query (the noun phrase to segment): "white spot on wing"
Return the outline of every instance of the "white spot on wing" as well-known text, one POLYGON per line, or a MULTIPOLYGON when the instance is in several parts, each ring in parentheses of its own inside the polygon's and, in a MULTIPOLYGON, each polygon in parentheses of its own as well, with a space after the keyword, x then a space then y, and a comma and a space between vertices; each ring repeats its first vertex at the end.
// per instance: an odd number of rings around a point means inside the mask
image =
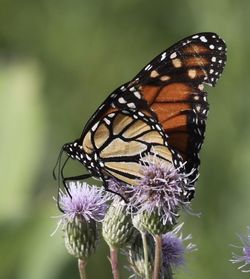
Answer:
POLYGON ((135 98, 136 96, 139 100, 141 98, 141 94, 137 91, 134 92, 135 98))
POLYGON ((216 62, 216 57, 212 57, 211 61, 214 62, 216 62))
POLYGON ((109 124, 111 123, 109 119, 105 118, 104 119, 104 120, 107 125, 111 125, 109 124))
POLYGON ((200 112, 199 111, 201 110, 201 106, 199 105, 196 106, 196 111, 200 112))
POLYGON ((203 84, 199 84, 198 87, 198 89, 202 91, 204 89, 204 85, 203 84))
POLYGON ((152 67, 151 63, 150 65, 149 63, 145 68, 146 71, 150 70, 152 67))
POLYGON ((99 123, 100 122, 98 122, 94 124, 92 128, 92 131, 95 131, 99 123))
POLYGON ((89 160, 90 162, 91 158, 87 153, 86 156, 87 160, 89 160))
POLYGON ((118 100, 118 102, 122 104, 126 103, 126 100, 122 97, 121 96, 118 100))
POLYGON ((165 52, 163 53, 162 53, 161 57, 161 61, 163 61, 166 57, 166 52, 165 52))
MULTIPOLYGON (((99 108, 100 111, 104 106, 104 104, 102 104, 99 108)), ((115 95, 114 93, 113 95, 115 95)))
POLYGON ((202 42, 207 42, 207 40, 205 36, 201 36, 200 39, 202 42))
POLYGON ((128 103, 127 106, 130 108, 136 108, 135 104, 131 102, 132 103, 128 103))
POLYGON ((177 57, 177 53, 175 52, 174 52, 170 55, 170 59, 173 59, 177 57))
POLYGON ((161 127, 157 124, 156 125, 157 130, 161 131, 161 127))

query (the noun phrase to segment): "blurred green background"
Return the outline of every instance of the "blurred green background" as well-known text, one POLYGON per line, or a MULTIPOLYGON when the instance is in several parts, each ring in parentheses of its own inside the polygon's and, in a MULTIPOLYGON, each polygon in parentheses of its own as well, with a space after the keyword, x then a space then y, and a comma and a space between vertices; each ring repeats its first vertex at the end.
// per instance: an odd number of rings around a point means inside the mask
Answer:
MULTIPOLYGON (((250 85, 249 80, 250 66, 250 2, 246 0, 239 1, 227 0, 152 1, 132 0, 123 1, 37 0, 0 0, 0 171, 1 177, 0 212, 0 279, 55 279, 78 278, 76 260, 66 253, 60 232, 51 238, 50 234, 55 230, 57 219, 50 218, 59 214, 52 197, 56 196, 57 186, 51 174, 60 146, 65 142, 76 139, 80 134, 84 124, 104 98, 119 85, 133 77, 150 59, 179 39, 197 32, 206 31, 218 32, 228 43, 228 61, 225 71, 216 88, 209 88, 210 111, 205 143, 201 155, 202 163, 196 198, 193 203, 194 212, 203 212, 200 218, 184 214, 185 232, 192 233, 194 241, 199 247, 198 252, 188 256, 187 267, 177 273, 177 279, 248 278, 246 274, 240 273, 229 261, 232 249, 229 244, 238 243, 236 232, 245 233, 250 221, 249 217, 250 205, 250 85)), ((88 278, 111 278, 110 268, 106 257, 107 249, 104 243, 90 260, 88 266, 88 278)), ((81 172, 81 167, 72 162, 67 171, 72 174, 81 172)), ((121 278, 128 278, 128 273, 124 270, 121 278)))

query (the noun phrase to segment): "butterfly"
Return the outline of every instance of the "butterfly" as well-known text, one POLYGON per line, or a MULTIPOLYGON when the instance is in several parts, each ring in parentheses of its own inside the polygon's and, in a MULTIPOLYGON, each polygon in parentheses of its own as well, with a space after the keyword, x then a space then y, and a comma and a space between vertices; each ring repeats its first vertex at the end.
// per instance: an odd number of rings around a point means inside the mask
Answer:
MULTIPOLYGON (((94 177, 102 180, 108 190, 108 179, 113 178, 131 185, 137 185, 139 180, 143 175, 140 170, 141 166, 141 161, 148 157, 153 156, 160 160, 173 165, 177 168, 183 166, 185 173, 192 173, 194 184, 198 174, 200 162, 199 154, 204 138, 208 108, 207 94, 204 90, 204 85, 214 86, 222 73, 226 62, 226 44, 216 33, 198 33, 181 40, 157 56, 149 63, 130 81, 122 85, 109 95, 87 122, 80 137, 74 141, 63 145, 58 161, 60 163, 59 171, 65 186, 67 181, 72 180, 86 179, 90 177, 94 177), (88 173, 83 175, 64 178, 63 169, 69 158, 75 159, 86 167, 88 173), (62 153, 66 153, 68 157, 63 165, 60 165, 62 153)), ((185 194, 188 201, 194 196, 194 188, 190 187, 185 194)))

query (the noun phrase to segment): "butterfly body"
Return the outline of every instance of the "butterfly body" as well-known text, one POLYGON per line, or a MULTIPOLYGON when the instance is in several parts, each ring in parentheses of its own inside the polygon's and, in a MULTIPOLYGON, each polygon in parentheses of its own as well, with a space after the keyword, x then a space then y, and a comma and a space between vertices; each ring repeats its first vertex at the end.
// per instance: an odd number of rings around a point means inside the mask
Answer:
MULTIPOLYGON (((204 84, 214 86, 222 72, 226 61, 226 47, 224 41, 214 33, 199 33, 183 39, 159 55, 143 68, 136 77, 113 92, 96 111, 87 123, 80 138, 72 143, 64 145, 64 150, 70 157, 79 161, 86 167, 92 176, 102 179, 106 183, 108 179, 112 177, 129 184, 136 185, 139 179, 143 175, 140 170, 141 162, 149 156, 155 156, 159 160, 178 168, 185 163, 184 171, 188 173, 192 171, 194 180, 197 176, 199 164, 199 152, 203 143, 208 109, 207 94, 204 90, 204 84)), ((193 194, 193 188, 187 195, 190 199, 193 194)))

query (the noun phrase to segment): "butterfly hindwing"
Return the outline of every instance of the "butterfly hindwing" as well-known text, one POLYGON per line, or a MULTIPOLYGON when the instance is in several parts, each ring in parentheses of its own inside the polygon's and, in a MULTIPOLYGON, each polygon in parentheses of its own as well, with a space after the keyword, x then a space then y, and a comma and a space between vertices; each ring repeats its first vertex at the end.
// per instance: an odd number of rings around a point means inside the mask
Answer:
POLYGON ((95 163, 95 166, 100 166, 99 170, 103 176, 112 176, 120 180, 129 184, 136 185, 139 178, 143 175, 140 171, 141 165, 141 160, 149 156, 155 156, 159 160, 171 163, 172 161, 172 153, 168 147, 166 138, 164 132, 158 124, 151 118, 140 112, 136 112, 132 115, 127 111, 117 111, 108 114, 103 118, 94 126, 90 129, 83 139, 82 146, 83 150, 89 157, 90 162, 94 162, 96 157, 99 161, 95 163))

